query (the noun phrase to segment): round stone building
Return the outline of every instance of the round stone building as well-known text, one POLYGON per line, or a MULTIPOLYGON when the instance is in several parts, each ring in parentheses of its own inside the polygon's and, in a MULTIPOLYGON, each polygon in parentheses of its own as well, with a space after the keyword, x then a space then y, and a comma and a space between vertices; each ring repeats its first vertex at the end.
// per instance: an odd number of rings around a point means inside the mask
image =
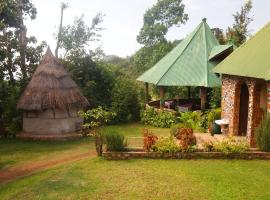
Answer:
POLYGON ((76 133, 80 128, 83 121, 78 115, 78 111, 89 105, 88 100, 83 95, 76 84, 60 62, 52 53, 49 48, 40 63, 23 93, 17 105, 17 108, 23 111, 23 132, 17 136, 20 138, 35 139, 39 140, 62 139, 70 139, 79 136, 76 133))

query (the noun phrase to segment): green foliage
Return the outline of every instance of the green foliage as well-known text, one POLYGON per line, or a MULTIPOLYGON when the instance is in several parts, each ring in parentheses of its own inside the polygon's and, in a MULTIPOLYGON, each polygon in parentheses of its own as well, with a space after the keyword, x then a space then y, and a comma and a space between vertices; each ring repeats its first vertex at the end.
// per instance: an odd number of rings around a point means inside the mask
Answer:
POLYGON ((219 87, 215 88, 213 88, 210 93, 210 99, 209 103, 211 108, 213 109, 218 108, 221 106, 221 88, 219 87))
POLYGON ((136 52, 131 58, 130 63, 131 61, 132 70, 133 70, 135 74, 134 75, 136 78, 148 69, 154 65, 169 52, 176 46, 176 42, 175 44, 170 42, 163 42, 149 47, 147 46, 143 47, 136 52))
POLYGON ((127 78, 123 77, 121 77, 117 79, 112 91, 112 98, 111 107, 112 111, 116 113, 115 123, 116 122, 126 122, 132 120, 138 120, 140 116, 140 107, 136 85, 136 84, 127 78))
POLYGON ((222 141, 214 143, 213 149, 216 151, 226 153, 226 154, 231 153, 242 153, 248 150, 248 146, 246 142, 240 141, 232 137, 231 137, 227 139, 223 139, 222 141))
POLYGON ((218 109, 213 109, 209 111, 208 111, 207 115, 208 125, 212 124, 215 120, 221 119, 221 108, 216 108, 218 109))
POLYGON ((102 13, 98 13, 92 20, 92 22, 91 26, 87 26, 84 21, 84 15, 78 18, 75 18, 74 22, 72 25, 68 25, 64 27, 63 26, 63 30, 61 34, 60 43, 60 47, 64 49, 65 52, 64 57, 67 58, 71 56, 84 56, 88 54, 87 50, 86 50, 89 46, 89 42, 94 41, 98 41, 101 36, 99 32, 104 29, 100 27, 100 25, 103 21, 103 19, 104 15, 102 13))
POLYGON ((203 117, 204 114, 202 112, 194 111, 192 112, 182 112, 178 118, 180 123, 184 124, 186 128, 187 127, 192 128, 194 130, 200 131, 204 131, 204 127, 202 126, 204 118, 203 117))
POLYGON ((176 118, 175 114, 167 111, 158 111, 153 108, 148 108, 143 111, 141 116, 142 120, 143 123, 147 125, 151 125, 157 127, 165 128, 169 128, 174 124, 176 123, 176 118))
POLYGON ((227 36, 227 40, 237 46, 239 46, 245 42, 249 35, 248 25, 254 20, 250 17, 250 13, 253 6, 252 7, 252 2, 251 0, 247 0, 243 6, 242 6, 240 11, 233 15, 234 19, 234 23, 232 27, 231 28, 229 27, 226 34, 227 36))
POLYGON ((181 123, 177 123, 179 124, 175 124, 171 126, 170 131, 171 136, 176 137, 178 135, 179 131, 179 129, 184 128, 186 128, 185 124, 181 123))
POLYGON ((106 124, 113 120, 113 119, 116 115, 115 113, 104 110, 101 106, 97 107, 97 108, 86 111, 87 112, 80 111, 79 114, 84 120, 84 125, 82 125, 86 128, 98 128, 105 125, 106 124))
POLYGON ((140 44, 144 44, 145 45, 150 46, 166 41, 165 36, 167 33, 169 28, 175 25, 180 26, 180 24, 184 24, 188 20, 188 16, 184 11, 185 6, 184 5, 181 0, 158 0, 157 2, 152 8, 148 9, 144 15, 144 22, 143 26, 140 31, 139 35, 137 36, 137 40, 140 44))
POLYGON ((259 148, 264 151, 270 151, 270 114, 268 113, 266 113, 263 118, 259 126, 256 130, 256 142, 259 148))
POLYGON ((159 138, 153 147, 153 149, 155 152, 164 153, 175 153, 181 151, 181 149, 176 143, 175 139, 173 137, 170 137, 166 138, 159 138))
POLYGON ((124 151, 126 146, 127 146, 127 142, 124 136, 124 135, 121 134, 115 131, 110 131, 108 132, 107 132, 103 135, 105 140, 106 148, 107 146, 107 151, 124 151))
POLYGON ((96 63, 92 60, 91 56, 79 57, 75 56, 73 57, 69 57, 69 60, 64 62, 65 65, 75 81, 81 89, 86 98, 88 99, 92 108, 99 106, 101 106, 105 108, 109 108, 111 103, 111 98, 113 86, 115 81, 112 72, 108 69, 106 65, 102 63, 96 63))

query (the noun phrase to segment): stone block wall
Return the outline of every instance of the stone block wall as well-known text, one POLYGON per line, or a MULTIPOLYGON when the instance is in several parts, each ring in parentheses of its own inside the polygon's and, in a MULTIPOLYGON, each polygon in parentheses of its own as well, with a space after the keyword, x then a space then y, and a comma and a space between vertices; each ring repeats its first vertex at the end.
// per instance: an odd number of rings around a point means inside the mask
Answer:
POLYGON ((247 131, 246 135, 252 147, 256 146, 254 135, 255 131, 261 120, 263 114, 263 110, 260 106, 260 91, 262 87, 267 82, 258 79, 243 77, 228 75, 223 75, 222 80, 222 118, 229 120, 229 134, 234 135, 238 135, 239 125, 240 98, 241 90, 241 86, 244 82, 247 85, 249 93, 248 117, 247 131))

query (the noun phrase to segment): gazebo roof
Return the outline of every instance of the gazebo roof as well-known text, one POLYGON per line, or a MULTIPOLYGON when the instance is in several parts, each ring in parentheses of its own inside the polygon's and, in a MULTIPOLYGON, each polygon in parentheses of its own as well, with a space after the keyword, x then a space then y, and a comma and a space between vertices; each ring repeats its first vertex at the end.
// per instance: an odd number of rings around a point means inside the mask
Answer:
POLYGON ((83 95, 76 84, 72 79, 63 66, 55 56, 54 56, 51 51, 49 47, 46 53, 35 71, 31 79, 23 93, 18 103, 17 108, 24 110, 41 110, 49 108, 61 108, 65 109, 71 106, 85 107, 89 104, 87 99, 83 95))
POLYGON ((212 70, 217 73, 233 75, 248 77, 258 78, 268 80, 270 80, 270 23, 269 23, 262 29, 253 37, 237 49, 228 57, 224 60, 218 65, 212 70))
POLYGON ((213 47, 219 45, 218 41, 213 34, 205 19, 202 20, 202 21, 192 33, 188 35, 185 39, 155 65, 139 77, 136 79, 139 81, 146 82, 161 86, 196 86, 213 87, 220 86, 221 82, 219 78, 212 71, 216 63, 209 61, 209 56, 211 51, 213 47))

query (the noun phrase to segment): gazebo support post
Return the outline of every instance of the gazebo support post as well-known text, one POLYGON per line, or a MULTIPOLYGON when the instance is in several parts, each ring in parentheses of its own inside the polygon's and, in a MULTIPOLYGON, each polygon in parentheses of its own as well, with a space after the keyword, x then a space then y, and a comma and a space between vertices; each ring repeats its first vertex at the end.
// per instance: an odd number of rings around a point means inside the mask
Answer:
POLYGON ((207 97, 206 91, 206 87, 200 87, 200 91, 201 105, 201 110, 205 110, 206 104, 206 95, 207 97))
POLYGON ((148 100, 149 95, 149 84, 147 83, 145 83, 145 107, 148 103, 149 98, 148 100))
POLYGON ((188 91, 188 100, 192 99, 191 98, 191 87, 189 86, 187 87, 188 91))
POLYGON ((160 86, 159 88, 160 96, 160 109, 162 109, 163 111, 164 107, 164 101, 165 91, 165 87, 164 86, 160 86))

